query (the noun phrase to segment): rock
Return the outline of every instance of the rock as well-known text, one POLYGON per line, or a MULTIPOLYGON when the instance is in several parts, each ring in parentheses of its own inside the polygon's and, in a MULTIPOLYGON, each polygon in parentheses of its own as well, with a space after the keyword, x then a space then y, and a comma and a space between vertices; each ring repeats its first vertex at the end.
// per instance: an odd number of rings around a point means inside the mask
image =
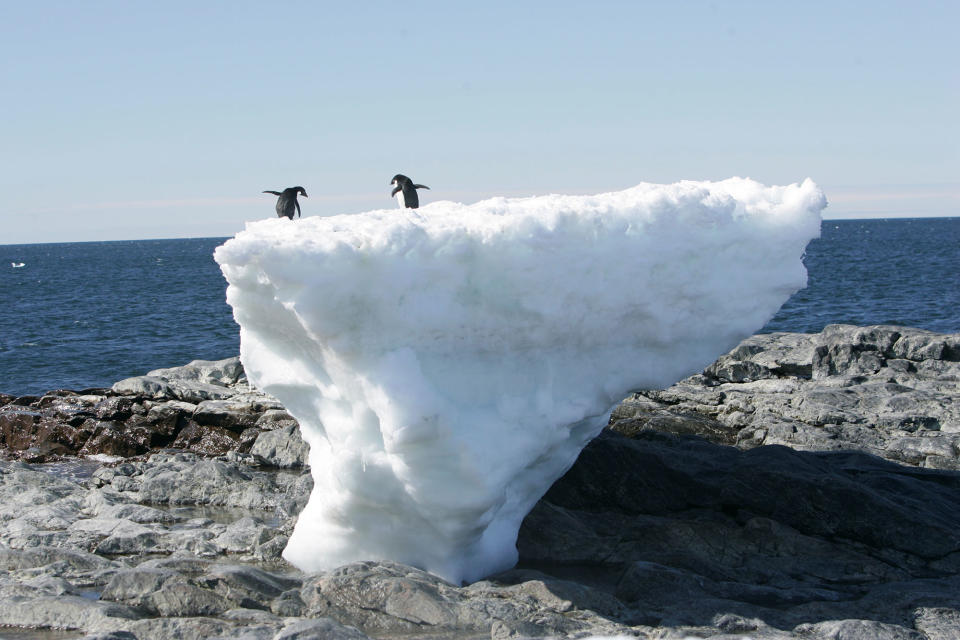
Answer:
POLYGON ((219 545, 228 552, 235 553, 252 552, 254 548, 268 541, 276 535, 276 531, 267 527, 261 522, 251 517, 244 517, 228 526, 225 531, 213 541, 219 545))
POLYGON ((257 420, 256 426, 264 430, 271 430, 292 425, 297 425, 297 422, 289 413, 282 409, 267 409, 257 420))
POLYGON ((956 609, 927 607, 923 607, 916 610, 914 624, 915 628, 926 636, 926 640, 954 640, 960 637, 960 612, 956 609))
POLYGON ((300 468, 308 465, 309 445, 302 440, 298 426, 295 422, 277 428, 273 430, 260 433, 249 452, 254 455, 267 465, 280 468, 300 468))
POLYGON ((211 425, 225 428, 238 433, 256 424, 263 411, 256 402, 238 402, 234 400, 209 400, 199 403, 192 417, 195 422, 202 425, 211 425))
POLYGON ((79 640, 137 640, 136 636, 132 633, 127 631, 113 631, 111 632, 97 633, 84 636, 79 640))
POLYGON ((355 628, 343 625, 330 618, 320 618, 295 622, 287 626, 275 636, 273 640, 365 640, 369 637, 355 628))
POLYGON ((801 450, 858 450, 910 465, 938 468, 960 469, 960 361, 959 334, 944 335, 904 327, 831 325, 819 334, 770 334, 751 336, 704 371, 661 391, 640 391, 613 412, 611 428, 628 435, 642 429, 697 434, 714 442, 748 448, 766 444, 782 444, 801 450))
POLYGON ((956 602, 951 584, 916 580, 945 571, 954 576, 960 566, 960 474, 914 469, 855 452, 807 453, 773 446, 742 451, 709 443, 698 438, 643 432, 632 440, 608 432, 587 446, 572 469, 554 485, 521 528, 518 546, 522 562, 542 566, 547 558, 567 558, 578 567, 591 566, 592 581, 613 592, 627 606, 644 612, 642 619, 673 624, 705 624, 718 611, 759 618, 776 627, 805 622, 805 609, 813 602, 827 619, 855 618, 868 612, 881 622, 901 625, 911 618, 921 589, 941 604, 956 602), (951 557, 949 568, 940 563, 951 557), (890 592, 908 594, 892 598, 890 592))
POLYGON ((924 635, 915 630, 868 620, 842 620, 800 625, 794 631, 802 636, 826 640, 928 640, 924 635))
POLYGON ((29 595, 23 591, 13 594, 9 593, 10 589, 0 589, 0 625, 65 629, 83 629, 135 620, 141 616, 129 607, 112 603, 105 603, 74 595, 48 595, 37 593, 29 595))
POLYGON ((148 452, 151 448, 153 437, 150 429, 143 427, 137 427, 131 428, 121 422, 105 421, 97 424, 90 438, 86 440, 78 452, 79 455, 105 455, 127 457, 135 456, 148 452))
POLYGON ((138 568, 116 574, 107 585, 101 595, 102 599, 123 603, 140 609, 150 614, 168 617, 199 616, 218 615, 231 607, 230 602, 215 592, 196 585, 176 572, 169 570, 154 570, 138 568))
POLYGON ((193 380, 205 384, 212 384, 222 386, 227 386, 235 384, 243 374, 243 368, 238 355, 230 358, 215 361, 203 360, 195 360, 183 366, 163 369, 159 369, 148 372, 148 376, 169 380, 193 380))
POLYGON ((249 391, 232 366, 150 372, 168 387, 159 397, 59 391, 32 398, 0 398, 0 437, 8 455, 37 460, 65 460, 83 449, 152 451, 93 471, 87 462, 33 465, 0 461, 0 624, 64 627, 101 637, 262 639, 373 636, 530 638, 599 636, 775 640, 831 638, 960 638, 960 427, 957 420, 960 347, 957 337, 898 327, 837 327, 819 333, 754 335, 704 371, 665 390, 638 392, 614 410, 609 428, 530 512, 519 533, 520 566, 465 587, 448 584, 415 568, 390 563, 360 562, 322 574, 300 575, 279 556, 313 484, 309 474, 260 467, 302 468, 308 456, 295 422, 271 397, 249 391), (205 447, 216 460, 192 453, 154 452, 179 440, 184 446, 202 450, 201 426, 223 436, 225 446, 205 447), (175 399, 205 383, 227 395, 215 401, 175 399))
POLYGON ((172 448, 187 449, 199 454, 212 456, 221 455, 237 447, 238 435, 230 430, 222 427, 207 425, 201 425, 191 421, 178 435, 176 439, 172 444, 172 448))
POLYGON ((270 602, 301 586, 300 580, 286 576, 275 574, 253 567, 241 565, 218 565, 211 566, 204 579, 204 583, 236 606, 252 609, 266 609, 270 602))

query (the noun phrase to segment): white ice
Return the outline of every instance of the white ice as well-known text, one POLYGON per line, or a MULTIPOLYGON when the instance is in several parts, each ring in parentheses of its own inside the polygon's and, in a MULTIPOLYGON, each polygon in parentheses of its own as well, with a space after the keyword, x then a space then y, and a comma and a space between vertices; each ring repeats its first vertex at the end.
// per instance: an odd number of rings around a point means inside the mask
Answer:
POLYGON ((438 201, 417 210, 378 210, 355 215, 255 221, 215 251, 228 283, 227 299, 240 326, 242 360, 252 384, 276 396, 298 420, 308 444, 315 487, 283 555, 304 571, 324 570, 359 559, 391 560, 418 566, 453 582, 472 581, 514 565, 516 536, 523 517, 606 423, 611 409, 633 389, 664 387, 698 370, 762 326, 807 279, 801 257, 809 240, 818 236, 825 197, 812 181, 769 188, 747 178, 721 181, 648 184, 604 195, 496 198, 469 205, 438 201))

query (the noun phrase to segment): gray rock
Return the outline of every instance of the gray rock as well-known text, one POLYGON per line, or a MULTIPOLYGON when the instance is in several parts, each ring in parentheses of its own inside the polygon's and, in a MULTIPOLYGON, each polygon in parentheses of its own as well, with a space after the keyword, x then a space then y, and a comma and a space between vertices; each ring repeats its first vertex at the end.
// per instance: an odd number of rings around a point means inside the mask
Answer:
POLYGON ((110 626, 139 618, 140 616, 135 610, 119 604, 100 602, 74 595, 49 595, 35 594, 31 597, 22 593, 16 595, 5 593, 5 589, 0 591, 0 626, 35 627, 65 629, 94 629, 102 625, 110 626))
POLYGON ((195 360, 183 366, 163 369, 159 369, 148 372, 148 376, 171 380, 187 380, 223 386, 227 386, 237 383, 244 372, 239 357, 235 357, 215 361, 201 360, 195 360))
POLYGON ((960 637, 960 613, 957 609, 945 608, 923 607, 916 610, 914 624, 915 628, 926 636, 927 640, 955 640, 960 637))
POLYGON ((858 450, 906 464, 935 468, 960 469, 960 350, 960 334, 943 335, 904 327, 832 325, 819 334, 764 334, 750 337, 703 372, 662 391, 640 391, 613 412, 612 428, 628 436, 642 429, 699 435, 717 443, 749 448, 765 444, 781 444, 801 450, 858 450))
POLYGON ((800 625, 794 630, 799 636, 820 640, 928 640, 924 635, 915 630, 869 620, 842 620, 800 625))
POLYGON ((245 517, 227 526, 229 527, 213 541, 225 550, 232 553, 250 553, 258 546, 267 542, 277 534, 276 530, 265 526, 262 522, 251 517, 245 517))
POLYGON ((113 576, 101 594, 101 599, 122 603, 144 611, 152 615, 169 617, 206 616, 219 614, 231 608, 230 601, 211 590, 195 584, 175 571, 139 568, 131 570, 122 571, 113 576))
POLYGON ((250 452, 267 465, 280 468, 301 468, 308 465, 309 445, 302 440, 299 427, 295 422, 277 428, 271 431, 265 431, 259 434, 250 452))
POLYGON ((301 581, 292 577, 271 573, 254 567, 242 565, 217 565, 212 566, 204 578, 204 584, 237 606, 249 609, 267 609, 270 602, 301 587, 301 581))
POLYGON ((278 408, 276 409, 269 409, 264 412, 257 421, 256 426, 264 430, 271 430, 292 425, 298 424, 296 420, 284 409, 278 408))
POLYGON ((275 636, 273 640, 365 640, 369 637, 354 627, 346 626, 330 618, 319 618, 295 622, 287 626, 275 636))

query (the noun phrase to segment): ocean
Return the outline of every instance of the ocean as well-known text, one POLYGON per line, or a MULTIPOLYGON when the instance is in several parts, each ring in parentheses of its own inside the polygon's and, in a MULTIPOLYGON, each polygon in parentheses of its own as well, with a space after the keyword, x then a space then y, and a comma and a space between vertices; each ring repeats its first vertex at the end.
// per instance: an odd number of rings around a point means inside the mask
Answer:
MULTIPOLYGON (((239 353, 239 332, 225 299, 226 284, 211 254, 226 238, 185 239, 14 245, 0 245, 0 348, 0 391, 17 395, 38 394, 51 389, 81 389, 108 386, 118 380, 158 368, 182 365, 194 359, 222 359, 239 353)), ((960 218, 823 221, 821 238, 810 243, 804 260, 809 274, 808 287, 794 295, 761 331, 818 332, 828 323, 897 324, 944 332, 960 332, 960 218)))

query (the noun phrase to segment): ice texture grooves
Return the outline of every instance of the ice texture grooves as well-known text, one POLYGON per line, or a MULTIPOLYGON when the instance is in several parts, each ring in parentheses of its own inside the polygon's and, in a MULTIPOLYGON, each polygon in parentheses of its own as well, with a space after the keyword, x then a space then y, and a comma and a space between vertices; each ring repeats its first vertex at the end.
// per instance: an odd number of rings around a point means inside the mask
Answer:
POLYGON ((324 570, 360 559, 393 560, 421 567, 455 583, 475 580, 515 564, 517 531, 524 516, 606 423, 612 407, 633 389, 665 387, 703 367, 765 324, 790 295, 806 284, 803 249, 818 234, 825 197, 813 182, 768 188, 747 178, 645 185, 602 195, 496 198, 469 205, 439 201, 415 210, 379 210, 353 215, 255 221, 215 251, 228 284, 227 299, 241 328, 241 359, 253 384, 278 398, 299 421, 308 444, 315 488, 283 555, 304 571, 324 570))

